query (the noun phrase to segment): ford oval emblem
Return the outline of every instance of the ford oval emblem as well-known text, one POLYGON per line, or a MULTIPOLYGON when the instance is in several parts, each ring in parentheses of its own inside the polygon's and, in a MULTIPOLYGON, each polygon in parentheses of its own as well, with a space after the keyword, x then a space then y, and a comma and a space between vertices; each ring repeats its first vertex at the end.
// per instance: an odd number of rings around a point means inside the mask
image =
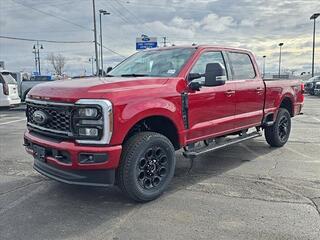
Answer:
POLYGON ((35 123, 40 124, 38 125, 42 125, 44 124, 48 121, 48 117, 46 113, 42 111, 38 110, 34 112, 32 116, 33 119, 35 123))
POLYGON ((142 41, 150 41, 150 38, 148 37, 144 37, 143 36, 142 41))

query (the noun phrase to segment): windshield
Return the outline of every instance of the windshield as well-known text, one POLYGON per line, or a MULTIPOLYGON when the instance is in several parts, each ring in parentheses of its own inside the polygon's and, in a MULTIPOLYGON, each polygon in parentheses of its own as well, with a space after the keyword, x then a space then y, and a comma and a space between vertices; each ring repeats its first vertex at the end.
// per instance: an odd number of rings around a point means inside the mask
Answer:
POLYGON ((162 77, 177 76, 183 66, 195 50, 196 49, 190 48, 179 48, 177 49, 155 50, 151 50, 139 52, 133 55, 125 60, 108 73, 109 76, 157 76, 162 77))
POLYGON ((16 84, 16 82, 14 78, 13 78, 9 72, 2 72, 1 75, 1 82, 5 81, 4 82, 4 83, 11 84, 16 84))

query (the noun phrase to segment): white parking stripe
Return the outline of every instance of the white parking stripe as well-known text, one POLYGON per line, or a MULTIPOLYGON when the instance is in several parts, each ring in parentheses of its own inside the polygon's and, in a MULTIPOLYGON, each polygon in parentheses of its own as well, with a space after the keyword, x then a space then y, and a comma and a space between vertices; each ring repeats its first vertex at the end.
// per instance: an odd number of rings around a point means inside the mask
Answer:
POLYGON ((21 119, 20 119, 7 122, 1 123, 0 122, 0 126, 5 125, 12 123, 19 122, 20 121, 24 121, 27 119, 25 118, 21 119))
POLYGON ((320 122, 320 119, 316 117, 312 117, 317 121, 320 122))
POLYGON ((21 119, 21 116, 6 116, 8 117, 0 118, 0 121, 7 121, 17 119, 21 119))

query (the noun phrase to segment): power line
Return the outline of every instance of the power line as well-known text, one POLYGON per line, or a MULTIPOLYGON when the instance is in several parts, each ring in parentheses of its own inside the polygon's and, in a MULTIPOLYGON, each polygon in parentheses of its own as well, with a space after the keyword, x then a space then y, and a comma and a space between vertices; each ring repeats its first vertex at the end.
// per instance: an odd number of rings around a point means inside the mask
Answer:
POLYGON ((38 39, 24 38, 16 37, 4 36, 0 35, 0 38, 4 39, 17 40, 26 41, 30 41, 34 42, 36 41, 52 43, 58 43, 73 44, 88 43, 92 43, 92 41, 62 41, 54 40, 38 39))
POLYGON ((81 28, 84 29, 92 31, 92 29, 90 29, 77 23, 71 21, 63 17, 58 16, 42 10, 40 10, 31 6, 25 4, 17 1, 15 0, 10 0, 17 4, 21 5, 25 7, 41 13, 45 15, 47 15, 58 19, 73 25, 81 28))
MULTIPOLYGON (((27 41, 34 42, 38 41, 40 42, 55 43, 72 44, 80 44, 87 43, 91 43, 94 41, 64 41, 52 40, 40 39, 22 38, 16 37, 4 36, 0 35, 0 39, 8 39, 12 40, 27 41)), ((117 55, 122 57, 126 57, 126 56, 113 50, 112 49, 107 47, 103 45, 101 46, 110 52, 111 52, 117 55)), ((100 47, 100 43, 96 43, 99 45, 100 47)))
MULTIPOLYGON (((126 57, 126 56, 111 49, 103 45, 102 46, 103 48, 117 55, 122 57, 126 57)), ((101 46, 102 45, 98 42, 97 41, 97 45, 101 46)))
MULTIPOLYGON (((118 0, 114 0, 114 2, 116 2, 122 9, 126 10, 129 14, 133 16, 137 23, 143 25, 145 24, 143 20, 144 19, 142 19, 134 13, 118 0)), ((157 35, 152 29, 146 26, 144 27, 147 29, 152 33, 156 35, 157 35)))
POLYGON ((117 14, 119 18, 121 18, 122 21, 128 24, 132 24, 129 19, 124 16, 121 12, 122 11, 120 11, 115 7, 117 6, 114 6, 112 2, 109 2, 110 5, 109 5, 117 14))

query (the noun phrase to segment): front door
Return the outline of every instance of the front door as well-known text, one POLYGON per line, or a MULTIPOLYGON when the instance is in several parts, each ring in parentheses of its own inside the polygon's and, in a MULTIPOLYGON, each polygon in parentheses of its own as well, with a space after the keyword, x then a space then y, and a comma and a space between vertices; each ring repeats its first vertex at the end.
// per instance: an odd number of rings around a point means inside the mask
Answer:
MULTIPOLYGON (((235 85, 232 81, 228 81, 227 71, 225 70, 225 75, 227 79, 226 84, 221 86, 207 87, 204 86, 200 88, 200 91, 189 93, 189 128, 187 136, 187 142, 193 142, 223 134, 233 129, 235 110, 235 85)), ((222 53, 219 51, 206 51, 201 53, 191 69, 190 73, 197 73, 204 74, 207 63, 219 63, 226 69, 226 65, 222 53)), ((204 77, 192 81, 199 81, 204 83, 204 77)))

